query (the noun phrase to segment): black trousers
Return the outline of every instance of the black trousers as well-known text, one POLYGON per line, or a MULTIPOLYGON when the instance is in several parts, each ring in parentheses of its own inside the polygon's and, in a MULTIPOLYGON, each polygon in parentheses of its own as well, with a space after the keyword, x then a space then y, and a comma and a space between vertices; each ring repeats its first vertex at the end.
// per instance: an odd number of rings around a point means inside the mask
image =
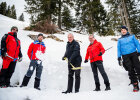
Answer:
POLYGON ((109 83, 109 80, 107 75, 104 69, 102 61, 97 61, 92 63, 91 62, 91 67, 93 72, 95 83, 95 84, 100 83, 98 75, 98 69, 101 74, 104 80, 105 85, 107 83, 109 83))
POLYGON ((10 84, 10 80, 15 70, 16 62, 11 62, 8 68, 6 69, 1 68, 3 69, 1 69, 0 80, 0 85, 4 85, 9 86, 10 84))
MULTIPOLYGON (((72 92, 73 88, 73 84, 74 78, 73 77, 75 72, 75 92, 79 92, 80 84, 80 77, 81 69, 76 70, 72 70, 72 66, 70 65, 68 65, 68 73, 69 71, 68 76, 68 82, 67 91, 72 92)), ((81 67, 81 63, 77 64, 72 64, 76 67, 81 67)))
POLYGON ((136 74, 140 75, 140 62, 138 58, 137 52, 135 52, 127 55, 124 55, 122 56, 123 60, 123 65, 128 72, 129 78, 132 84, 138 82, 138 78, 139 78, 140 81, 140 77, 135 76, 137 75, 136 74))

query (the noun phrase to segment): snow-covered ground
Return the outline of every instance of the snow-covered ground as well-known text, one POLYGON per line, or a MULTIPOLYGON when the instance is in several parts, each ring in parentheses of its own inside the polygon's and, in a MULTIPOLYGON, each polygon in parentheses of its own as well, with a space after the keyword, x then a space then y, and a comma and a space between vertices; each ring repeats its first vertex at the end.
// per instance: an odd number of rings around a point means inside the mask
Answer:
MULTIPOLYGON (((46 45, 46 49, 45 58, 43 64, 44 67, 42 75, 41 86, 42 91, 35 90, 33 87, 34 84, 35 72, 31 79, 27 87, 23 88, 15 87, 17 88, 7 88, 1 89, 0 87, 0 100, 54 100, 106 100, 139 100, 140 98, 140 92, 136 93, 132 93, 132 86, 128 86, 129 82, 128 76, 126 71, 121 67, 118 65, 117 58, 117 51, 116 45, 117 47, 117 42, 111 40, 112 37, 102 37, 96 36, 97 40, 101 42, 105 48, 106 49, 112 46, 113 46, 113 48, 109 50, 103 55, 104 61, 104 66, 107 73, 109 77, 111 85, 111 91, 104 91, 105 88, 103 80, 100 74, 101 88, 102 92, 94 92, 93 90, 95 87, 94 83, 93 74, 91 70, 90 63, 84 64, 83 62, 82 64, 81 81, 81 85, 80 92, 76 94, 75 93, 67 94, 62 94, 61 92, 66 90, 67 84, 67 74, 68 76, 67 64, 66 62, 61 60, 64 54, 66 48, 67 38, 67 34, 69 33, 73 33, 75 37, 76 41, 77 40, 83 41, 80 43, 81 49, 81 54, 84 62, 85 53, 86 55, 86 50, 89 44, 88 37, 87 35, 83 35, 71 32, 65 32, 65 35, 59 34, 54 34, 61 39, 65 41, 63 42, 56 42, 55 40, 49 39, 45 39, 44 41, 46 45)), ((30 61, 27 55, 27 51, 30 44, 30 43, 34 41, 32 40, 26 35, 31 34, 38 34, 38 32, 24 31, 23 28, 29 24, 25 23, 14 20, 4 16, 0 15, 0 40, 3 35, 9 31, 11 26, 15 25, 19 27, 18 37, 21 41, 21 45, 23 56, 23 60, 20 64, 18 61, 15 72, 11 80, 11 84, 14 85, 19 82, 21 84, 23 78, 28 68, 30 61)), ((1 68, 2 61, 0 58, 0 66, 1 68)))

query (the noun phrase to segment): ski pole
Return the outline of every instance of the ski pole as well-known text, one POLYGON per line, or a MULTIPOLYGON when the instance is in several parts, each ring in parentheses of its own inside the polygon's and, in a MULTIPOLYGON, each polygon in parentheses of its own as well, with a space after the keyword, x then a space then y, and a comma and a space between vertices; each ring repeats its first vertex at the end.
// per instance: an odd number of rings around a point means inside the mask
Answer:
MULTIPOLYGON (((112 47, 114 46, 110 47, 109 48, 104 51, 106 51, 111 50, 109 49, 114 48, 112 47)), ((90 59, 91 60, 98 56, 99 54, 90 59)))
POLYGON ((75 67, 75 66, 67 60, 69 59, 65 57, 64 59, 72 66, 72 70, 74 70, 83 69, 80 67, 75 67))

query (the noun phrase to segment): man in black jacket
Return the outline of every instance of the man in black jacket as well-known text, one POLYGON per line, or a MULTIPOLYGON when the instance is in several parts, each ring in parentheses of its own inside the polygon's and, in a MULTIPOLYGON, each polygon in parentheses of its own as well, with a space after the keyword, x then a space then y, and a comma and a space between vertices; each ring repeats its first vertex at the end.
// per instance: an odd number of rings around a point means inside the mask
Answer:
POLYGON ((65 57, 68 58, 68 72, 69 70, 68 79, 68 83, 67 90, 65 92, 61 92, 67 94, 67 93, 71 93, 72 92, 73 84, 73 76, 75 72, 75 93, 79 92, 80 84, 80 75, 81 69, 73 70, 71 64, 75 66, 76 67, 80 67, 81 65, 82 59, 80 53, 80 47, 79 43, 74 40, 74 38, 73 34, 68 34, 68 40, 66 48, 66 51, 64 57, 63 56, 62 60, 65 60, 65 57))

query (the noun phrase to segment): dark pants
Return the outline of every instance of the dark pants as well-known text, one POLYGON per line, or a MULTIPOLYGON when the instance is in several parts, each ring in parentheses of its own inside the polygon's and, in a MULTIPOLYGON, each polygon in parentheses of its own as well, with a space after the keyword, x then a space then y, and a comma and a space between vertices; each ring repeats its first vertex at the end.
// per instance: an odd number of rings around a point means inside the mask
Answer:
POLYGON ((96 61, 96 62, 91 63, 91 67, 93 72, 93 75, 94 75, 95 84, 100 83, 100 81, 99 81, 99 77, 98 77, 98 70, 99 70, 99 72, 100 72, 104 80, 105 85, 106 83, 109 83, 109 80, 108 77, 104 69, 102 61, 96 61), (99 69, 97 70, 97 69, 99 69))
POLYGON ((27 71, 26 75, 27 77, 31 77, 35 69, 36 69, 36 78, 39 79, 41 78, 42 70, 43 69, 42 62, 37 60, 31 60, 28 71, 27 71))
MULTIPOLYGON (((123 65, 128 72, 129 78, 132 84, 138 82, 138 76, 137 78, 136 74, 140 75, 140 63, 138 57, 137 52, 132 53, 127 55, 122 56, 123 60, 123 65)), ((139 79, 140 81, 140 76, 139 79)))
POLYGON ((8 68, 6 69, 1 68, 3 69, 1 69, 0 78, 0 85, 4 85, 9 86, 10 84, 10 80, 15 70, 16 62, 11 62, 8 68))
MULTIPOLYGON (((72 70, 72 66, 70 65, 68 65, 68 72, 69 70, 68 78, 68 82, 67 91, 72 92, 73 86, 73 81, 74 79, 73 78, 75 72, 75 92, 79 92, 80 84, 80 77, 81 69, 76 70, 72 70)), ((81 67, 81 63, 79 64, 72 64, 76 67, 81 67)))

